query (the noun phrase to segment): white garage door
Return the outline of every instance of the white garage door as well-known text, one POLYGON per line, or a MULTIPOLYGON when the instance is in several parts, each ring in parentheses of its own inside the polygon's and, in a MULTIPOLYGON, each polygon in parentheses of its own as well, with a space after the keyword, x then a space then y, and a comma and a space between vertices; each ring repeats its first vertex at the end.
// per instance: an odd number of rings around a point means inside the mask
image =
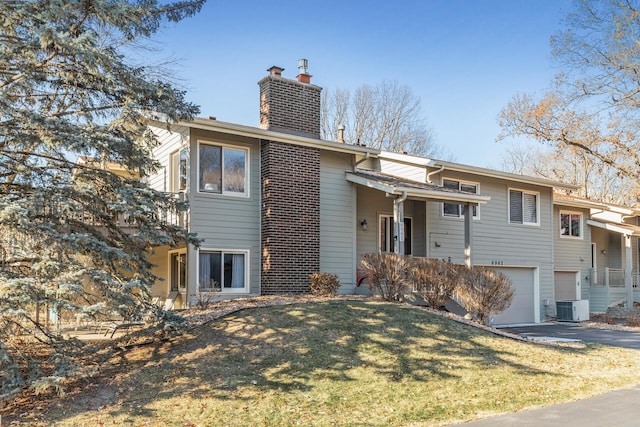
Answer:
POLYGON ((500 314, 494 316, 494 325, 526 323, 531 323, 535 322, 534 289, 534 269, 530 268, 506 268, 495 268, 494 270, 502 273, 511 279, 514 290, 514 296, 510 307, 500 314))

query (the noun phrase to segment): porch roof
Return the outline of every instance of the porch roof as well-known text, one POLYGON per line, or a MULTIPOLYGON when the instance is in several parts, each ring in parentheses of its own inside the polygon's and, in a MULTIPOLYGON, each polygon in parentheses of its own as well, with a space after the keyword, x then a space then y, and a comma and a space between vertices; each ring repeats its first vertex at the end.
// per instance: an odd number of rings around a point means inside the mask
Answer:
POLYGON ((347 181, 351 182, 384 192, 388 194, 399 196, 405 194, 410 198, 427 199, 439 202, 450 202, 461 203, 482 204, 486 203, 490 200, 490 196, 484 196, 459 190, 450 189, 435 185, 410 180, 369 170, 359 169, 354 172, 346 172, 346 177, 347 181))
POLYGON ((586 222, 589 225, 599 228, 618 233, 630 236, 640 236, 640 227, 634 225, 621 223, 602 220, 597 221, 592 219, 587 219, 586 222))

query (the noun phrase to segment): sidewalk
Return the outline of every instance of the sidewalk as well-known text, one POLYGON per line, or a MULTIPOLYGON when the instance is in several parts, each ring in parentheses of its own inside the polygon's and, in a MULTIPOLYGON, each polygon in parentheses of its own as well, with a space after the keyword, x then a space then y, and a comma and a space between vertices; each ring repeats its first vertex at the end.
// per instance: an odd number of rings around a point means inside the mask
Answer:
POLYGON ((626 427, 634 427, 640 425, 640 385, 632 388, 614 391, 588 399, 524 411, 516 413, 493 417, 461 424, 466 427, 499 426, 534 426, 547 427, 553 425, 562 425, 586 427, 603 427, 607 426, 626 427))

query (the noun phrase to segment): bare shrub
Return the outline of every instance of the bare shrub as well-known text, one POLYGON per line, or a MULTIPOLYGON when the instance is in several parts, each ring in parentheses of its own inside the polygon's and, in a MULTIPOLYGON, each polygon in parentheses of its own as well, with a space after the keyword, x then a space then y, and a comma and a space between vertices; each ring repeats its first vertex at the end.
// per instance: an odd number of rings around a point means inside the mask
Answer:
POLYGON ((370 288, 382 298, 387 301, 400 301, 403 297, 407 288, 408 282, 408 258, 394 253, 368 253, 363 255, 361 262, 362 267, 369 281, 370 288))
POLYGON ((640 326, 640 313, 636 310, 632 310, 625 318, 626 324, 627 326, 636 327, 640 326))
POLYGON ((458 275, 457 266, 444 260, 437 259, 415 258, 411 262, 409 268, 409 277, 414 287, 414 291, 430 306, 437 309, 445 305, 446 301, 450 298, 455 288, 458 275))
POLYGON ((195 294, 196 300, 194 306, 195 309, 203 311, 208 310, 215 301, 214 295, 208 294, 203 292, 199 292, 195 294))
POLYGON ((483 267, 473 267, 462 270, 459 279, 457 289, 460 300, 462 304, 468 312, 476 316, 479 322, 484 323, 487 316, 500 313, 508 308, 512 301, 514 293, 511 280, 503 274, 483 267))
POLYGON ((592 315, 592 320, 594 321, 612 325, 616 323, 615 318, 608 313, 603 313, 601 314, 596 314, 592 315))
POLYGON ((340 286, 339 278, 336 274, 326 273, 314 273, 309 275, 310 291, 313 295, 327 297, 336 295, 337 291, 340 286))

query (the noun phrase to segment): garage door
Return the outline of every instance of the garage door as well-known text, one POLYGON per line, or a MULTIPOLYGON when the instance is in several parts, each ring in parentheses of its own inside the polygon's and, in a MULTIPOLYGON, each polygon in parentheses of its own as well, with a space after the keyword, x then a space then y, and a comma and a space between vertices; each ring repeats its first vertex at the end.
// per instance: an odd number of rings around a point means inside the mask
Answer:
POLYGON ((510 307, 500 314, 494 316, 494 325, 528 323, 535 323, 534 288, 534 269, 530 268, 504 268, 495 268, 494 270, 502 273, 511 279, 514 290, 514 296, 510 307))

